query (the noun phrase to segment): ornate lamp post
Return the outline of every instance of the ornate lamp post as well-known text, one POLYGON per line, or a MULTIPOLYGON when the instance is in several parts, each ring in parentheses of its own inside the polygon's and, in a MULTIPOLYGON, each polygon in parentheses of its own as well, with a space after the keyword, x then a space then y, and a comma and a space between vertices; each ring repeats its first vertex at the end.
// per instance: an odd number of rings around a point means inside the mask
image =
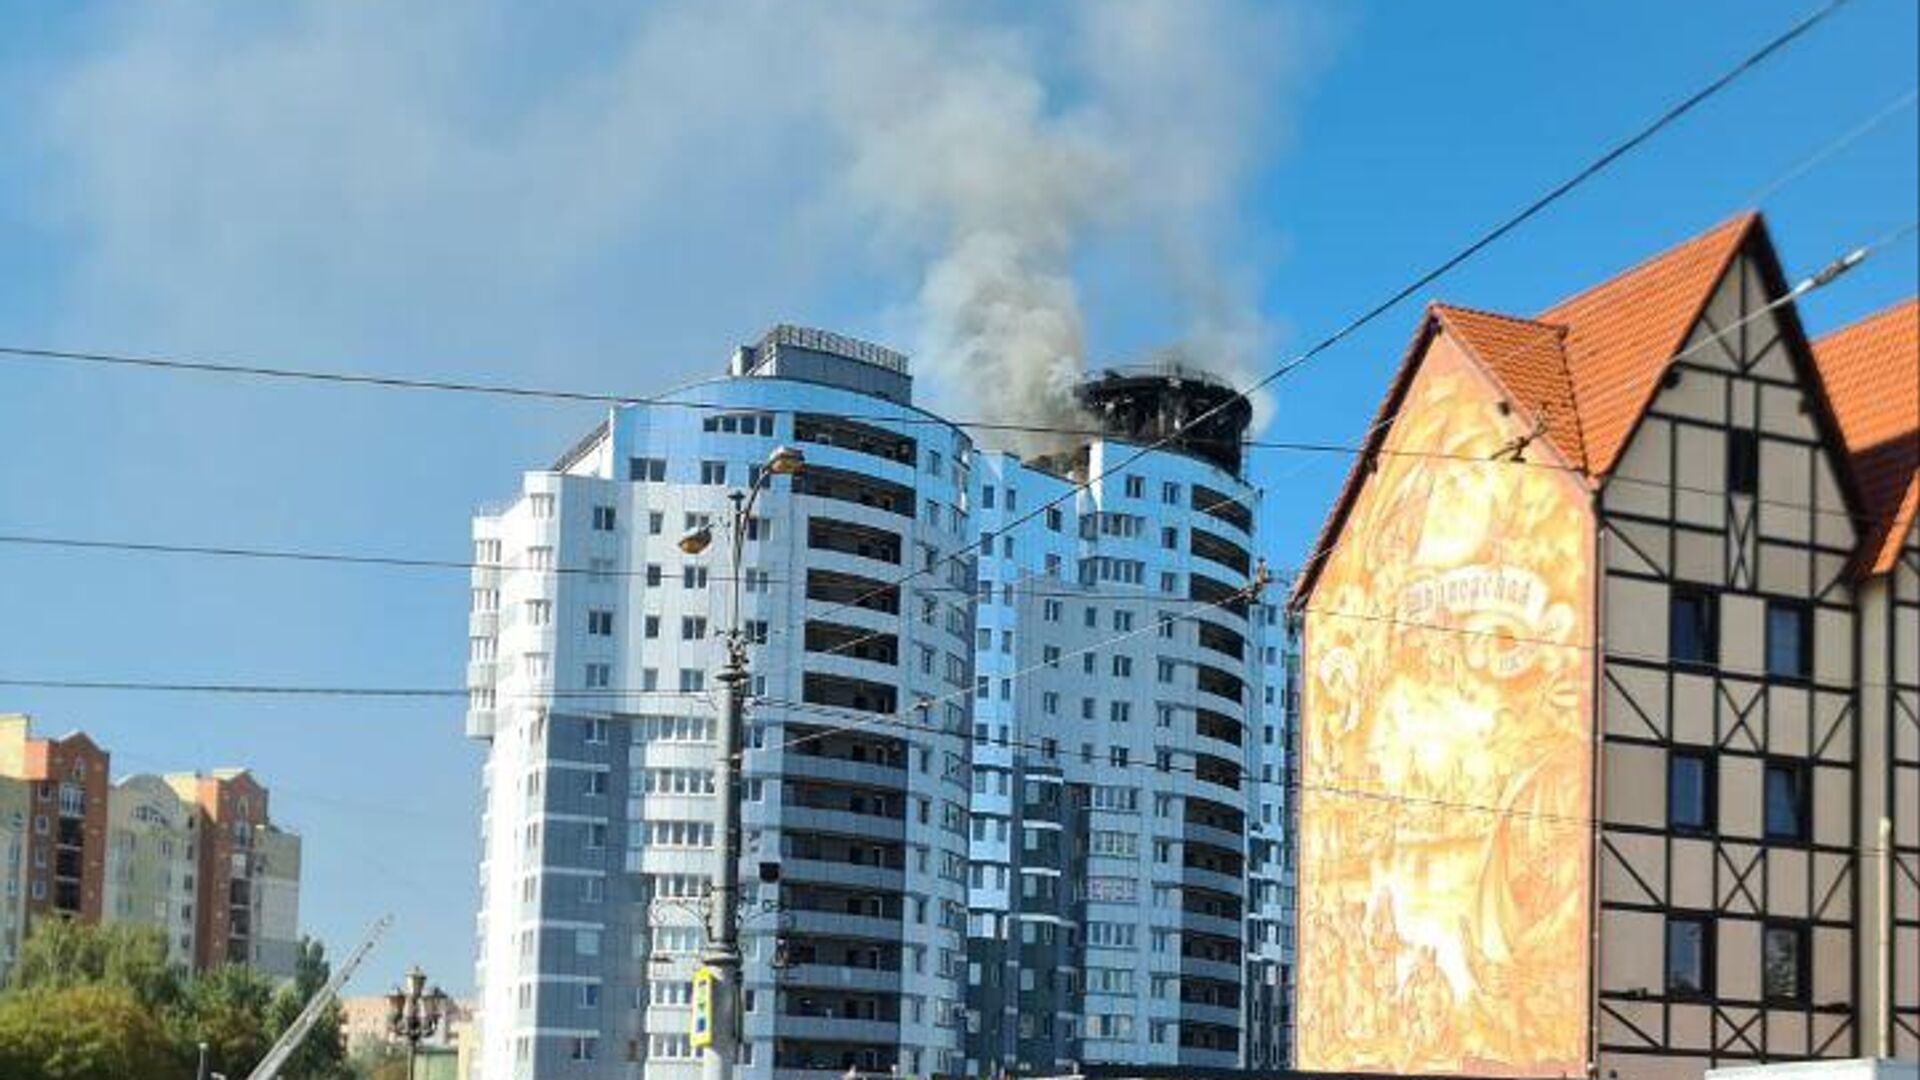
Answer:
MULTIPOLYGON (((746 640, 741 623, 741 580, 744 575, 744 544, 752 507, 773 476, 798 474, 804 466, 804 454, 795 448, 783 446, 774 449, 748 492, 732 492, 732 582, 729 627, 726 633, 726 662, 717 677, 726 695, 718 730, 715 792, 719 815, 720 857, 715 867, 707 932, 708 947, 702 959, 715 980, 712 1040, 703 1056, 702 1073, 705 1080, 730 1080, 738 1056, 741 1028, 741 957, 738 932, 740 829, 740 778, 745 697, 749 679, 746 640)), ((714 537, 710 524, 686 533, 677 546, 684 552, 694 556, 708 549, 714 537)))
POLYGON ((405 975, 404 984, 388 994, 388 1029, 391 1035, 406 1042, 408 1051, 407 1066, 407 1080, 413 1080, 419 1043, 441 1031, 449 1021, 449 998, 437 985, 428 990, 426 974, 416 965, 405 975))

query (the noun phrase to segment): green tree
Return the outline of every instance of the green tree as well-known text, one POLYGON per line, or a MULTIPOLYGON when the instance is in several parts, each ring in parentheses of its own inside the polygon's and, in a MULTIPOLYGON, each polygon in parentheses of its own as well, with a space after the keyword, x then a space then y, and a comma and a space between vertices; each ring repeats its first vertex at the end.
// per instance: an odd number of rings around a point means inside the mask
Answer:
POLYGON ((158 928, 126 925, 90 926, 69 919, 51 918, 36 921, 9 978, 13 989, 56 989, 96 985, 124 987, 147 1009, 165 1009, 179 1000, 183 971, 168 962, 165 934, 158 928))
POLYGON ((179 1005, 169 1013, 167 1025, 178 1045, 191 1048, 204 1041, 212 1069, 233 1077, 251 1073, 279 1033, 270 1026, 269 1012, 274 990, 265 978, 245 967, 226 966, 199 976, 190 983, 179 1005))
POLYGON ((104 984, 15 989, 0 997, 0 1075, 12 1080, 123 1080, 127 1078, 184 1075, 189 1066, 152 1012, 129 987, 104 984))
MULTIPOLYGON (((316 1023, 291 1056, 282 1075, 294 1080, 345 1080, 354 1074, 347 1064, 347 1053, 341 1028, 342 1012, 338 1000, 334 998, 325 1008, 316 1023)), ((331 973, 323 945, 311 937, 302 939, 296 958, 294 979, 276 992, 269 1014, 272 1031, 283 1032, 288 1029, 309 1000, 327 983, 331 973)))

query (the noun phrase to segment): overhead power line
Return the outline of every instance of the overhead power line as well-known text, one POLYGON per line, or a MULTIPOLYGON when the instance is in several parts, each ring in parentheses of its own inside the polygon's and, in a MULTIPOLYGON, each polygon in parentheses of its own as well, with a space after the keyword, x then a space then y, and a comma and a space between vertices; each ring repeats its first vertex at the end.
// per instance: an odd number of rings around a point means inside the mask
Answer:
MULTIPOLYGON (((1010 528, 1033 518, 1178 439, 1182 431, 1203 428, 1210 420, 1302 367, 1470 259, 1599 174, 1819 24, 1849 0, 1829 0, 1818 9, 1774 37, 1652 120, 1437 264, 1418 275, 1294 357, 1281 363, 1248 387, 1241 388, 1158 439, 1140 447, 1005 526, 1010 528)), ((843 602, 839 607, 853 606, 959 558, 956 552, 928 566, 914 570, 866 596, 843 602)))

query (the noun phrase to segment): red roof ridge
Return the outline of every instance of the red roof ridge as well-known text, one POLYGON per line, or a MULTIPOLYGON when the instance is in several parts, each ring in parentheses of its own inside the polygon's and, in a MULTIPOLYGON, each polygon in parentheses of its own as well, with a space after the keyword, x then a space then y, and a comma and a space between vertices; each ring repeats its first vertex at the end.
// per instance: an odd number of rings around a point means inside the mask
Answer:
POLYGON ((1731 230, 1743 233, 1751 226, 1761 220, 1761 214, 1753 209, 1735 214, 1679 242, 1647 256, 1602 280, 1566 296, 1541 311, 1535 318, 1539 321, 1557 321, 1548 317, 1596 293, 1631 279, 1682 252, 1717 237, 1722 231, 1731 230))
POLYGON ((1513 323, 1555 330, 1564 335, 1568 327, 1564 324, 1547 321, 1527 316, 1522 316, 1441 300, 1429 301, 1428 308, 1431 312, 1450 312, 1490 318, 1513 323))
POLYGON ((1838 429, 1844 465, 1861 497, 1862 533, 1854 569, 1867 577, 1891 570, 1920 510, 1920 295, 1904 299, 1824 335, 1812 343, 1814 365, 1838 429))

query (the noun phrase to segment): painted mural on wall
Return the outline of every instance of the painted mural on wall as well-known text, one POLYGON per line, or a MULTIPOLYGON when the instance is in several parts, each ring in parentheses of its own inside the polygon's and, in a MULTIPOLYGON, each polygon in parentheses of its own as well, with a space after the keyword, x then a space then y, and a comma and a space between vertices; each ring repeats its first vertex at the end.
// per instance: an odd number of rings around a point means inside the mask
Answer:
POLYGON ((1539 1076, 1584 1075, 1586 1057, 1591 704, 1591 524, 1586 495, 1569 472, 1488 461, 1526 423, 1501 413, 1492 384, 1444 336, 1435 341, 1386 444, 1388 449, 1426 451, 1475 461, 1383 455, 1354 506, 1308 607, 1305 638, 1297 1052, 1301 1069, 1539 1076))

